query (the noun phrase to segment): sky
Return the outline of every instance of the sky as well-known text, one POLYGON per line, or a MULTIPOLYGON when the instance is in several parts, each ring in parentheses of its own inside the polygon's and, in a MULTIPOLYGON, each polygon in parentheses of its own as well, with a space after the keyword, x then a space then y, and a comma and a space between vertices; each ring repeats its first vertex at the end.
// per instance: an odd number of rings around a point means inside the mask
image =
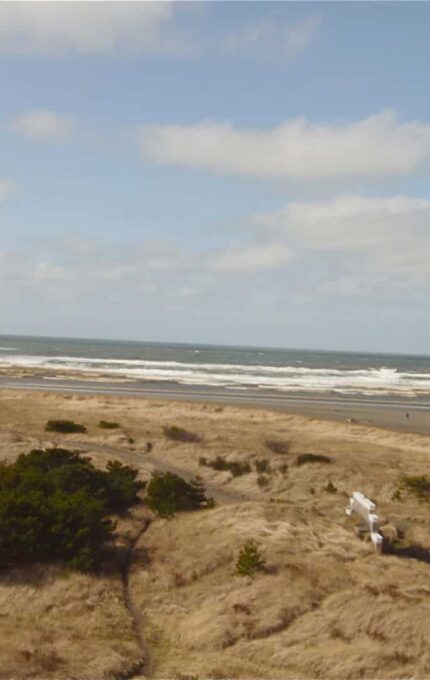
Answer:
POLYGON ((430 4, 425 2, 5 2, 0 2, 0 333, 429 354, 430 335, 430 4))

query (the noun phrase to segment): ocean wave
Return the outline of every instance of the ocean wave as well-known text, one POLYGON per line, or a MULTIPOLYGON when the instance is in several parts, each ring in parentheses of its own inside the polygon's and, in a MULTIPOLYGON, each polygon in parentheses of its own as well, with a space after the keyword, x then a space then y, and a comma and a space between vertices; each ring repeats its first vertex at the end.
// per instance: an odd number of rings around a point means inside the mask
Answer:
POLYGON ((66 371, 78 371, 90 374, 124 377, 139 380, 162 381, 196 385, 205 385, 225 387, 268 389, 282 391, 294 391, 335 392, 347 394, 392 394, 410 396, 430 393, 430 373, 401 372, 394 368, 385 367, 362 369, 316 368, 290 365, 284 366, 202 363, 190 363, 174 361, 155 361, 135 359, 109 359, 62 356, 55 357, 28 355, 11 355, 0 360, 2 365, 26 368, 37 368, 66 371))

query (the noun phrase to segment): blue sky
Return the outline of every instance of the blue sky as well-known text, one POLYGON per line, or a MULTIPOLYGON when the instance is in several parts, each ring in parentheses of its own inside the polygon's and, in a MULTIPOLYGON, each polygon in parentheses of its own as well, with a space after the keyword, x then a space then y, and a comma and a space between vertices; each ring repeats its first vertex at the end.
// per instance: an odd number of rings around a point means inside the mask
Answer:
POLYGON ((430 273, 430 74, 430 5, 421 2, 173 3, 1 2, 0 7, 0 153, 0 332, 68 336, 428 353, 430 273))

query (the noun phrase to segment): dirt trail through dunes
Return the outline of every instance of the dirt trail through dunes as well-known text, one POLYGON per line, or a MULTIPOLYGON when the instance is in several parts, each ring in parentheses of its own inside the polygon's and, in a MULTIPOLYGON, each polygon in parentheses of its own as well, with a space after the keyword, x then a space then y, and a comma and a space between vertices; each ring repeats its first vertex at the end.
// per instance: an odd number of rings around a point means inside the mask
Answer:
POLYGON ((151 660, 150 651, 141 630, 141 615, 130 594, 129 581, 130 572, 133 560, 133 552, 140 539, 150 525, 150 520, 145 517, 140 529, 135 536, 131 539, 120 568, 123 587, 123 595, 124 603, 129 615, 137 642, 142 652, 143 660, 136 665, 127 675, 117 676, 116 680, 132 680, 136 678, 149 675, 151 665, 151 660))
MULTIPOLYGON (((131 620, 136 639, 142 652, 143 660, 126 675, 116 677, 115 680, 137 680, 150 677, 151 671, 151 652, 142 632, 142 617, 140 609, 134 601, 131 592, 129 581, 133 560, 133 554, 140 540, 150 525, 150 520, 145 518, 141 527, 137 534, 131 539, 122 564, 120 568, 123 587, 123 595, 124 603, 131 620)), ((160 462, 157 458, 146 454, 128 451, 115 447, 84 442, 75 441, 73 448, 84 452, 99 451, 105 454, 109 454, 127 464, 140 467, 144 464, 150 464, 156 470, 162 472, 171 472, 180 476, 188 481, 195 479, 195 475, 175 466, 160 462)), ((217 504, 224 505, 245 502, 251 499, 239 494, 227 493, 220 491, 215 488, 205 485, 205 490, 208 495, 214 498, 217 504)))
MULTIPOLYGON (((110 446, 77 441, 73 441, 73 448, 88 452, 95 451, 114 456, 119 459, 128 464, 140 467, 147 464, 152 466, 156 471, 163 472, 170 472, 182 477, 188 481, 195 479, 196 475, 179 467, 160 461, 156 458, 145 453, 139 453, 125 450, 121 448, 110 446)), ((231 504, 250 501, 255 499, 253 497, 231 492, 222 491, 212 486, 205 484, 206 493, 213 498, 219 504, 231 504)))

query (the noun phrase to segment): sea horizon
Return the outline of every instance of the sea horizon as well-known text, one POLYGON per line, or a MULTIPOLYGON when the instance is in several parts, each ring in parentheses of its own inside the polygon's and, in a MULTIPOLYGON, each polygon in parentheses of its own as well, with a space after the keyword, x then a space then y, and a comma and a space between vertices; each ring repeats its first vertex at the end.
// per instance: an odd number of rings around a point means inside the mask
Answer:
POLYGON ((198 342, 184 341, 170 341, 150 339, 110 338, 105 338, 93 336, 86 336, 48 335, 30 334, 0 333, 0 343, 5 339, 13 339, 54 340, 65 341, 136 344, 187 347, 194 347, 257 350, 265 350, 318 353, 335 354, 343 354, 406 357, 430 359, 430 353, 415 352, 409 351, 371 350, 326 348, 320 347, 306 347, 275 345, 248 345, 237 343, 198 342))

